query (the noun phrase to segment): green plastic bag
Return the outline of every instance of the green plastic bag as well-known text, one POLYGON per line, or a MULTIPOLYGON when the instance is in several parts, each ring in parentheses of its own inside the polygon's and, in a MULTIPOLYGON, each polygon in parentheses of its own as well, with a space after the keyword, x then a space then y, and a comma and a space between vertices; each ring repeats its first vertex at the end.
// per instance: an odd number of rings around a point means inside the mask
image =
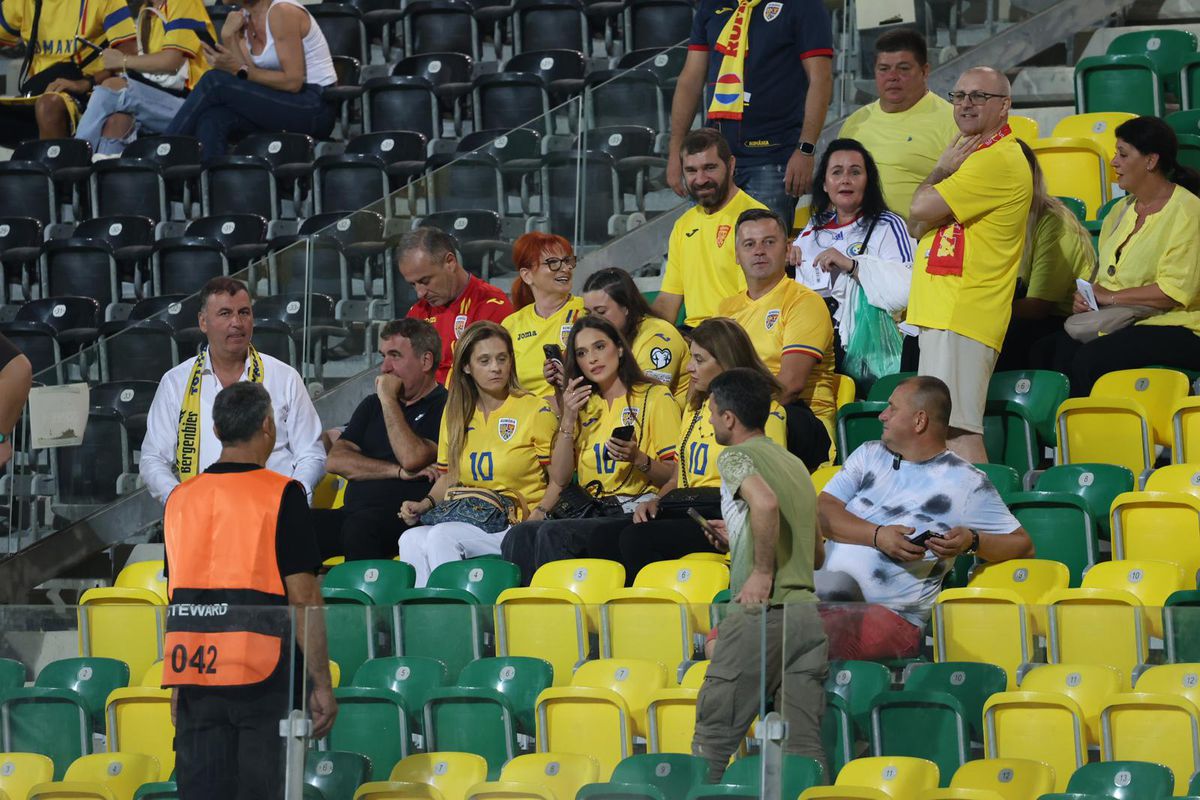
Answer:
POLYGON ((843 368, 860 389, 868 386, 881 377, 899 372, 903 337, 889 313, 870 304, 865 291, 860 287, 856 287, 854 326, 845 348, 843 368))

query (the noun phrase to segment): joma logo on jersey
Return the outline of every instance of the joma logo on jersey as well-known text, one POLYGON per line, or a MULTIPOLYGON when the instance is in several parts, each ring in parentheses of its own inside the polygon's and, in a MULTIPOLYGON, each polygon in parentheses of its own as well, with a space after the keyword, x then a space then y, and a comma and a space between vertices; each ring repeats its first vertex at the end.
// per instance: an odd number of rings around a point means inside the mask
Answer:
POLYGON ((517 336, 517 341, 522 341, 531 338, 535 337, 537 335, 537 331, 533 330, 529 330, 520 332, 517 336))

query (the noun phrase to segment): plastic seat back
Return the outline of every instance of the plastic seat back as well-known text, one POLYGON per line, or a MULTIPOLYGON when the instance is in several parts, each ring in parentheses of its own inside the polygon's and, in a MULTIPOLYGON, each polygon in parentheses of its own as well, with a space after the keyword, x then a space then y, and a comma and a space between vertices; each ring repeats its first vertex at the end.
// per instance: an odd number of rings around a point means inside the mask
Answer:
POLYGON ((167 581, 164 573, 166 564, 161 560, 152 560, 127 564, 118 574, 113 586, 120 588, 140 588, 152 591, 159 595, 164 604, 168 602, 167 593, 167 581))
POLYGON ((66 769, 74 760, 91 752, 94 729, 89 711, 80 696, 68 690, 31 687, 8 689, 0 699, 0 744, 4 751, 35 753, 49 757, 54 763, 54 779, 61 779, 66 769))
POLYGON ((1007 121, 1012 131, 1014 136, 1028 143, 1038 139, 1040 135, 1040 129, 1037 121, 1030 117, 1016 114, 1010 114, 1007 121))
POLYGON ((1099 715, 1105 699, 1129 686, 1128 678, 1113 666, 1097 664, 1049 664, 1036 667, 1024 676, 1020 688, 1022 692, 1038 692, 1061 695, 1070 698, 1078 708, 1086 725, 1087 742, 1093 745, 1098 744, 1100 737, 1099 715))
POLYGON ((82 655, 114 658, 125 661, 129 666, 131 675, 142 675, 151 664, 162 659, 162 629, 165 607, 159 595, 147 589, 98 588, 88 590, 81 596, 79 609, 81 650, 82 655))
POLYGON ((1052 590, 1068 588, 1070 580, 1070 571, 1064 563, 1046 559, 1015 559, 994 564, 984 564, 976 570, 968 586, 979 588, 994 588, 1011 590, 1020 595, 1028 606, 1035 625, 1035 632, 1044 636, 1049 628, 1042 599, 1052 590))
POLYGON ((950 782, 950 788, 992 791, 1005 800, 1022 800, 1036 797, 1053 790, 1055 781, 1054 770, 1044 763, 1030 759, 978 759, 967 763, 956 771, 950 782))
POLYGON ((415 570, 411 565, 396 561, 386 560, 362 560, 340 564, 332 568, 326 575, 322 585, 322 589, 337 588, 355 589, 367 594, 375 605, 390 605, 394 603, 398 594, 413 587, 415 583, 415 570))
POLYGON ((936 787, 940 781, 937 766, 929 761, 913 758, 881 756, 855 759, 847 764, 837 776, 836 786, 859 786, 873 788, 896 800, 914 796, 918 791, 936 787))
POLYGON ((516 565, 502 559, 488 558, 479 558, 444 563, 434 569, 427 583, 427 587, 457 589, 469 592, 476 597, 481 605, 493 605, 503 590, 517 587, 520 583, 519 569, 516 565))
POLYGON ((842 698, 860 737, 866 740, 870 730, 870 709, 875 697, 890 689, 892 680, 890 670, 884 665, 876 662, 852 660, 830 661, 828 674, 825 683, 825 690, 842 698))
POLYGON ((1083 584, 1085 588, 1117 589, 1126 591, 1136 596, 1142 605, 1151 610, 1147 612, 1150 635, 1157 637, 1162 637, 1161 617, 1157 610, 1164 606, 1168 597, 1174 592, 1184 588, 1188 582, 1178 566, 1169 562, 1131 559, 1104 562, 1095 566, 1085 577, 1083 584))
MULTIPOLYGON (((794 754, 784 754, 780 776, 781 788, 781 797, 790 798, 798 796, 802 791, 825 782, 824 770, 819 762, 815 759, 794 754)), ((722 783, 743 786, 749 786, 759 790, 761 786, 761 755, 747 755, 736 759, 727 769, 722 778, 722 783)))
POLYGON ((1172 411, 1171 421, 1172 425, 1172 455, 1174 463, 1193 463, 1200 462, 1200 398, 1190 397, 1180 399, 1172 411))
POLYGON ((106 707, 106 732, 110 751, 122 753, 145 753, 155 757, 166 775, 174 771, 175 760, 174 741, 175 728, 171 715, 171 690, 147 687, 131 687, 116 690, 110 694, 106 707))
POLYGON ((1019 492, 1005 498, 1010 510, 1030 536, 1038 558, 1059 561, 1068 567, 1071 586, 1079 586, 1086 571, 1100 559, 1099 541, 1097 526, 1088 511, 1086 503, 1076 494, 1044 492, 1019 492))
POLYGON ((94 728, 98 731, 104 728, 105 706, 108 696, 113 690, 130 686, 130 668, 125 662, 114 658, 90 657, 80 657, 57 660, 46 665, 37 676, 34 685, 40 688, 67 689, 78 693, 89 710, 94 728))
POLYGON ((1145 54, 1118 54, 1086 57, 1075 64, 1075 105, 1077 113, 1094 112, 1123 112, 1141 115, 1160 116, 1165 113, 1165 96, 1153 62, 1145 54))
POLYGON ((1032 622, 1020 596, 1008 590, 967 588, 944 590, 939 594, 934 609, 935 661, 975 661, 995 664, 1005 670, 1010 688, 1016 686, 1018 668, 1031 660, 1033 649, 1032 622))
POLYGON ((1062 195, 1078 198, 1087 205, 1089 219, 1094 219, 1098 208, 1110 198, 1107 157, 1101 145, 1090 138, 1044 138, 1028 143, 1036 155, 1043 172, 1050 195, 1062 195))
POLYGON ((391 767, 407 755, 411 744, 406 705, 400 694, 384 689, 356 688, 335 688, 335 697, 339 705, 339 712, 332 729, 326 737, 327 749, 361 753, 371 761, 371 779, 375 781, 385 780, 391 771, 391 767))
POLYGON ((1139 800, 1143 798, 1167 798, 1173 795, 1175 780, 1169 768, 1160 764, 1136 761, 1112 761, 1085 764, 1073 773, 1067 785, 1067 791, 1110 798, 1114 800, 1139 800))
POLYGON ((449 683, 445 665, 434 658, 411 656, 370 659, 363 663, 353 675, 353 687, 386 689, 400 696, 408 713, 410 725, 416 730, 422 730, 422 710, 430 694, 449 683))
POLYGON ((1133 399, 1145 410, 1152 428, 1155 443, 1168 446, 1171 441, 1171 413, 1175 403, 1188 395, 1190 389, 1188 377, 1182 372, 1169 369, 1146 368, 1112 371, 1097 379, 1090 392, 1090 397, 1121 397, 1133 399))
POLYGON ((565 589, 576 595, 588 608, 589 617, 594 621, 598 619, 597 608, 611 592, 624 586, 625 578, 625 568, 617 562, 600 559, 571 559, 547 563, 538 568, 530 583, 531 589, 539 587, 565 589))
POLYGON ((369 759, 361 754, 341 751, 323 751, 309 750, 305 757, 304 782, 319 790, 326 800, 352 800, 357 787, 369 780, 371 767, 369 759))
POLYGON ((693 787, 705 782, 707 775, 707 762, 697 756, 681 753, 646 753, 631 756, 622 760, 613 772, 611 779, 613 784, 648 784, 660 789, 665 798, 680 797, 693 787))
POLYGON ((409 756, 398 763, 390 771, 389 781, 424 783, 432 786, 440 792, 444 798, 465 797, 472 786, 487 779, 487 763, 479 756, 466 753, 442 752, 430 752, 409 756))
POLYGON ((35 785, 53 780, 54 766, 50 758, 44 755, 33 753, 0 753, 0 789, 10 800, 27 797, 31 788, 35 785))
POLYGON ((709 607, 713 597, 719 592, 729 587, 729 569, 725 564, 711 561, 705 562, 683 559, 682 560, 653 562, 640 570, 634 582, 634 588, 659 588, 675 591, 685 598, 688 604, 694 630, 707 634, 711 618, 709 607))
POLYGON ((1177 29, 1145 29, 1121 34, 1111 41, 1106 51, 1108 55, 1144 55, 1150 59, 1167 92, 1180 96, 1179 72, 1186 60, 1197 52, 1197 36, 1190 31, 1177 29))
POLYGON ((535 710, 537 697, 544 690, 553 685, 553 669, 549 662, 539 658, 510 656, 479 659, 468 664, 461 672, 458 679, 458 685, 491 689, 506 698, 516 716, 519 731, 527 735, 533 735, 535 731, 535 710))
POLYGON ((1144 408, 1136 401, 1124 398, 1091 396, 1087 398, 1074 398, 1066 401, 1060 406, 1057 419, 1058 439, 1057 464, 1086 463, 1107 463, 1123 466, 1136 475, 1140 475, 1152 467, 1152 430, 1150 420, 1144 408))
POLYGON ((972 739, 982 741, 982 709, 989 695, 1006 690, 1007 676, 1004 670, 993 664, 962 662, 947 662, 942 663, 918 663, 909 669, 904 684, 904 691, 947 694, 955 698, 961 705, 969 723, 972 739))
POLYGON ((506 764, 501 773, 501 782, 494 788, 502 790, 500 794, 492 795, 478 786, 469 793, 467 797, 507 796, 503 790, 506 784, 513 784, 512 789, 519 789, 522 784, 547 790, 550 798, 568 797, 572 799, 583 785, 594 782, 599 779, 599 767, 595 758, 582 754, 542 752, 517 756, 506 764))
POLYGON ((1109 513, 1113 500, 1123 492, 1132 491, 1135 487, 1135 475, 1126 467, 1111 464, 1089 463, 1056 465, 1049 468, 1038 477, 1035 487, 1038 492, 1063 492, 1077 494, 1083 499, 1089 514, 1097 526, 1100 537, 1107 538, 1110 532, 1109 513))
MULTIPOLYGON (((71 764, 61 784, 44 784, 31 788, 30 798, 86 797, 87 795, 71 794, 72 783, 85 790, 89 785, 102 787, 101 792, 107 791, 114 800, 132 800, 137 789, 144 783, 157 781, 161 774, 161 767, 155 756, 139 753, 102 753, 81 757, 71 764), (60 788, 66 793, 60 794, 56 791, 60 788)), ((106 796, 102 793, 96 793, 97 800, 106 796)))
POLYGON ((564 686, 568 684, 576 666, 584 661, 588 654, 588 630, 599 630, 599 625, 589 628, 588 616, 577 595, 564 589, 532 588, 507 590, 500 595, 495 606, 496 650, 500 656, 526 656, 544 659, 552 665, 555 686, 564 686))
POLYGON ((1168 663, 1200 662, 1200 613, 1197 609, 1200 605, 1200 590, 1180 590, 1169 596, 1163 608, 1164 641, 1168 663))
POLYGON ((571 685, 577 687, 602 688, 615 692, 623 699, 632 717, 634 730, 641 736, 647 735, 645 715, 650 698, 653 693, 670 685, 666 672, 658 662, 627 658, 623 659, 595 659, 582 664, 572 677, 571 685))

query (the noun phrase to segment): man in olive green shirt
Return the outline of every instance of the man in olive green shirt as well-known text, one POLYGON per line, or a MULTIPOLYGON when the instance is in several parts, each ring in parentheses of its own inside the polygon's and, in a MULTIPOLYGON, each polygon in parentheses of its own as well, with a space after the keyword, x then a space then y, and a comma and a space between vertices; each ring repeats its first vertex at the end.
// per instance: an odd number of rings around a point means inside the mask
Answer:
POLYGON ((709 780, 717 782, 760 708, 760 686, 775 696, 775 705, 788 725, 784 751, 825 761, 821 738, 821 719, 825 705, 823 684, 827 671, 827 643, 813 591, 813 570, 823 558, 822 540, 817 531, 815 491, 803 462, 766 437, 763 430, 769 414, 772 388, 763 376, 745 368, 725 372, 710 383, 709 406, 715 437, 726 449, 718 456, 723 520, 714 522, 709 537, 717 548, 731 553, 731 592, 735 604, 719 626, 715 648, 698 699, 693 752, 709 761, 709 780))

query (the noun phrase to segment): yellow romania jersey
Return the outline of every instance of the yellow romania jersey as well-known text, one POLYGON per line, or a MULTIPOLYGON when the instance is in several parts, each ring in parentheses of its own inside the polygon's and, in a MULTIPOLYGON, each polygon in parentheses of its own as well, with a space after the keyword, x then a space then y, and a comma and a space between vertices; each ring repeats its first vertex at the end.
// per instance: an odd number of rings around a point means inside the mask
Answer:
MULTIPOLYGON (((74 61, 89 75, 103 70, 101 62, 90 48, 77 43, 76 36, 81 36, 103 48, 119 44, 135 37, 134 17, 125 0, 43 0, 36 42, 30 43, 33 53, 29 74, 33 76, 56 63, 74 61)), ((19 40, 27 42, 32 34, 35 0, 1 0, 0 5, 0 46, 11 46, 19 40)))
POLYGON ((669 389, 659 384, 640 384, 626 397, 609 404, 594 394, 580 413, 580 426, 576 436, 577 469, 578 483, 584 487, 599 481, 602 495, 615 494, 637 496, 653 489, 647 477, 631 463, 614 461, 609 458, 605 446, 615 428, 631 425, 636 429, 634 436, 640 450, 659 460, 670 460, 674 458, 680 411, 669 389))
POLYGON ((547 319, 538 315, 532 303, 516 311, 504 319, 501 324, 510 332, 513 342, 518 380, 524 389, 537 396, 546 396, 553 393, 553 389, 543 378, 544 345, 557 345, 565 351, 567 339, 573 325, 584 312, 584 304, 582 298, 572 295, 562 307, 547 319))
POLYGON ((685 396, 690 382, 686 367, 690 355, 688 346, 682 335, 672 324, 655 317, 647 316, 638 328, 637 335, 631 346, 635 359, 649 380, 666 385, 679 401, 685 396))
MULTIPOLYGON (((710 421, 710 411, 706 401, 698 410, 684 412, 678 434, 677 457, 679 468, 677 475, 677 487, 684 488, 720 487, 721 479, 717 469, 717 459, 725 447, 717 442, 710 421)), ((786 448, 786 421, 785 410, 778 402, 772 401, 770 412, 765 428, 767 438, 786 448)))
POLYGON ((720 306, 719 313, 738 322, 748 334, 759 356, 774 375, 779 375, 784 355, 802 354, 816 360, 801 397, 832 433, 836 409, 833 382, 835 358, 833 351, 833 331, 831 318, 825 302, 815 292, 785 276, 775 287, 756 300, 751 300, 746 292, 727 298, 720 306))
POLYGON ((205 36, 211 42, 217 41, 217 35, 207 11, 201 0, 166 0, 157 11, 147 4, 139 13, 139 30, 149 30, 148 37, 143 37, 142 50, 146 53, 156 53, 171 49, 179 51, 186 57, 188 67, 187 88, 192 88, 209 67, 200 45, 205 36))
MULTIPOLYGON (((541 501, 547 486, 546 468, 548 464, 553 437, 557 428, 557 419, 544 398, 529 394, 520 396, 510 396, 500 407, 485 418, 482 411, 477 409, 468 426, 459 465, 458 482, 465 486, 488 488, 499 492, 519 495, 531 509, 541 501)), ((437 461, 438 470, 448 471, 449 436, 447 429, 448 415, 444 415, 440 431, 437 461)))

